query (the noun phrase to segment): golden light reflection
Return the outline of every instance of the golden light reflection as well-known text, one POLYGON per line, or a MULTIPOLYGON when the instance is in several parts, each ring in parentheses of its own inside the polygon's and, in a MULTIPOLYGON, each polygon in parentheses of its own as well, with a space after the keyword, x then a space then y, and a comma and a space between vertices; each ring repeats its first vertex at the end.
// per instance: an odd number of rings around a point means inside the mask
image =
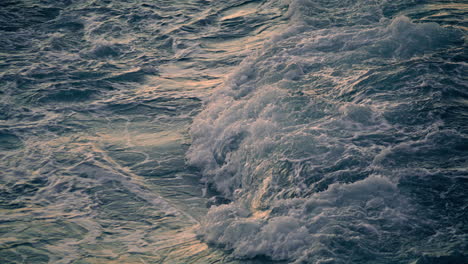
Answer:
POLYGON ((244 16, 255 13, 257 10, 257 6, 260 4, 253 2, 252 2, 240 6, 235 8, 232 8, 222 13, 223 16, 219 19, 222 21, 235 18, 244 16))

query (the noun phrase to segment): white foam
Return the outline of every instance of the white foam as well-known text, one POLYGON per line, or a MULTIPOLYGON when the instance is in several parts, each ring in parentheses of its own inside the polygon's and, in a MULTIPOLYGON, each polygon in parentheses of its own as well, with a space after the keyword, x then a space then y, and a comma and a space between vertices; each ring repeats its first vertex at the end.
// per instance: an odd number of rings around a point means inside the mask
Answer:
MULTIPOLYGON (((383 168, 377 161, 388 150, 384 144, 354 142, 364 135, 387 137, 399 129, 388 122, 385 115, 390 105, 370 98, 361 102, 349 102, 338 97, 349 91, 373 69, 397 61, 425 55, 459 40, 460 36, 457 31, 441 27, 435 23, 419 24, 411 22, 408 17, 396 17, 392 21, 377 14, 370 18, 372 11, 383 6, 373 3, 366 7, 364 0, 349 8, 342 6, 342 11, 347 14, 342 24, 347 26, 336 27, 322 15, 314 18, 313 10, 320 10, 317 2, 305 1, 288 1, 291 27, 270 40, 262 50, 245 59, 210 98, 204 110, 194 121, 191 132, 193 142, 187 155, 189 162, 202 170, 203 180, 234 202, 230 204, 212 208, 199 232, 206 241, 232 249, 235 256, 245 258, 264 255, 276 260, 285 259, 318 263, 339 259, 339 249, 333 247, 334 241, 352 240, 352 236, 361 236, 374 239, 389 231, 387 225, 401 227, 410 220, 405 198, 400 195, 397 187, 398 175, 383 168), (361 14, 367 14, 367 19, 356 20, 352 13, 356 11, 361 14), (266 217, 260 218, 253 217, 260 210, 268 212, 266 217), (385 222, 387 226, 381 225, 377 221, 385 222)), ((367 240, 362 247, 370 247, 367 240)))

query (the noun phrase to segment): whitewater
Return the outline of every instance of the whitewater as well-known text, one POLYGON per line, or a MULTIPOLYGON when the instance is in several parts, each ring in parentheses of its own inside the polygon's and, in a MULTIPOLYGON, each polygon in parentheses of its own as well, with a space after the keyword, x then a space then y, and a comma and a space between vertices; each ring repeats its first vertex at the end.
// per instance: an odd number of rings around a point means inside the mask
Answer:
POLYGON ((468 263, 468 93, 467 4, 462 1, 428 0, 190 0, 120 1, 98 0, 3 0, 0 5, 0 263, 245 263, 250 264, 273 263, 373 263, 391 264, 468 263))

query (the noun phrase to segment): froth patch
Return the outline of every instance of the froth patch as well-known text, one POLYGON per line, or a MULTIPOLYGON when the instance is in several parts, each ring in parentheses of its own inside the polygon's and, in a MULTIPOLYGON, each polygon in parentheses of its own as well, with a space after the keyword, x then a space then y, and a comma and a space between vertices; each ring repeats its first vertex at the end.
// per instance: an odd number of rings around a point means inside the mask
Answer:
MULTIPOLYGON (((267 218, 254 218, 246 209, 234 204, 222 205, 211 209, 200 231, 205 241, 223 246, 225 249, 232 250, 234 255, 240 258, 251 258, 257 256, 268 256, 275 260, 282 260, 307 258, 312 253, 333 241, 345 239, 346 236, 351 234, 372 237, 380 236, 380 232, 373 218, 386 217, 385 221, 392 225, 399 225, 408 220, 398 217, 400 213, 396 204, 403 201, 398 199, 396 185, 382 176, 373 176, 364 180, 350 184, 334 184, 326 191, 305 199, 298 199, 278 201, 267 218), (373 213, 368 216, 363 216, 363 209, 373 213)), ((319 260, 324 256, 317 256, 313 259, 319 260)))

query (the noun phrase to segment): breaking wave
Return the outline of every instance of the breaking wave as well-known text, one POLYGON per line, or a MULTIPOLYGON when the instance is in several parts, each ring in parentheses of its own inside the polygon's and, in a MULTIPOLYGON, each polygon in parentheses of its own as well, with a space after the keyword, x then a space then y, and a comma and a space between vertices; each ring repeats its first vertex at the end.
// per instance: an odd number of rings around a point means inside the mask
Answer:
POLYGON ((467 199, 463 194, 468 186, 466 174, 468 141, 466 121, 466 35, 464 30, 453 25, 424 21, 421 17, 439 7, 413 1, 324 1, 296 0, 283 2, 289 24, 245 59, 213 93, 191 127, 192 144, 186 156, 190 164, 200 169, 207 189, 217 193, 222 203, 212 206, 198 231, 202 240, 229 250, 238 258, 266 257, 273 260, 285 260, 298 263, 404 263, 417 260, 420 264, 443 258, 457 262, 462 260, 467 249, 466 210, 467 199))

